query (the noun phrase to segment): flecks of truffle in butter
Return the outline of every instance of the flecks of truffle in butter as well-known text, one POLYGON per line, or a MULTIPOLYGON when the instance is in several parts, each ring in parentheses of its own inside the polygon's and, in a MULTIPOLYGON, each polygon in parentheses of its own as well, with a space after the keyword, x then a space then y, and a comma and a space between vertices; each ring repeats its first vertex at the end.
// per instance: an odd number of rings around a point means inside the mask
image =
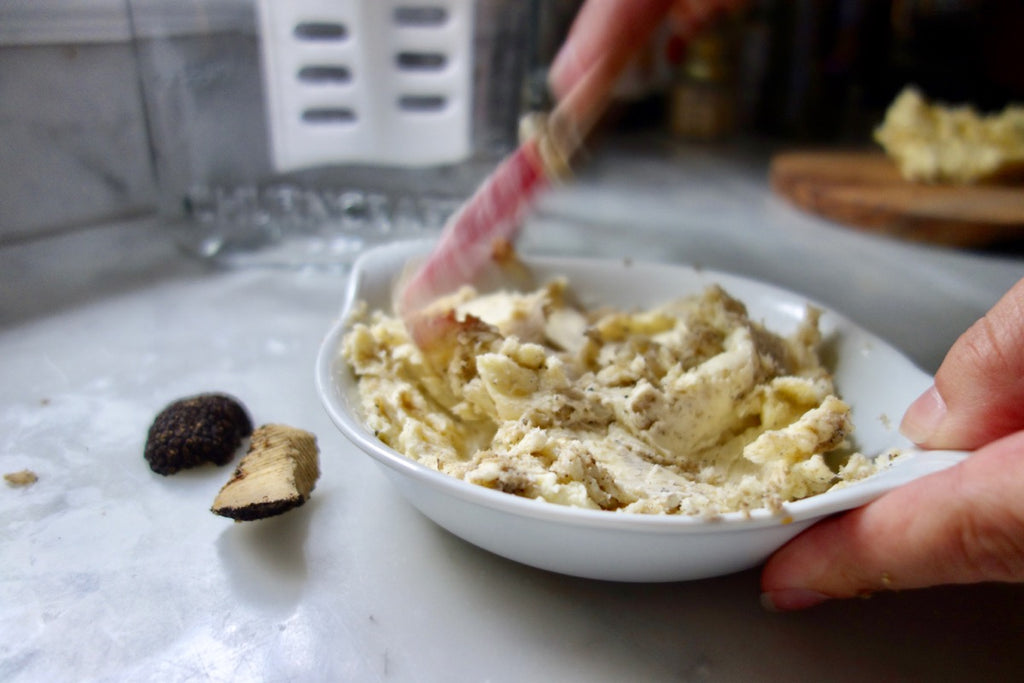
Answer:
POLYGON ((344 339, 342 353, 357 377, 366 422, 385 444, 430 467, 473 483, 530 498, 579 507, 646 513, 708 515, 780 505, 871 474, 877 467, 861 454, 845 455, 846 438, 852 429, 849 407, 835 395, 831 378, 817 357, 819 312, 811 307, 793 336, 780 337, 749 318, 744 305, 719 287, 648 310, 581 312, 568 305, 567 282, 557 281, 531 293, 504 292, 480 297, 468 287, 438 305, 452 309, 442 341, 424 353, 411 342, 400 320, 381 312, 362 312, 344 339), (824 457, 837 449, 843 464, 834 472, 824 457))
POLYGON ((908 180, 926 182, 973 183, 1006 176, 1015 176, 1024 171, 1024 105, 1008 106, 1000 114, 982 115, 970 106, 946 106, 929 102, 916 88, 908 87, 901 92, 887 110, 883 124, 875 131, 875 139, 897 164, 903 177, 908 180))

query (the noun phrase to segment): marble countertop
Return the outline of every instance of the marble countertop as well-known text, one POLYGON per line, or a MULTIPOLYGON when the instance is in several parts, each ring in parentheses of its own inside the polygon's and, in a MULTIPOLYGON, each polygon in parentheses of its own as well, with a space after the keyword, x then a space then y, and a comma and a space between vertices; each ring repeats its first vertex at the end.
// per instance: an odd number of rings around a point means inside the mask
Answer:
MULTIPOLYGON (((801 614, 771 614, 759 607, 757 571, 689 583, 640 585, 605 583, 549 574, 495 557, 440 530, 403 501, 375 465, 337 432, 321 407, 313 383, 313 361, 321 338, 340 305, 345 276, 325 270, 215 269, 179 254, 158 222, 100 228, 0 250, 0 470, 34 470, 40 479, 31 487, 0 487, 0 677, 4 680, 223 680, 572 681, 1013 680, 1024 667, 1024 586, 994 585, 939 588, 828 604, 801 614), (230 468, 206 467, 165 478, 151 473, 141 456, 147 428, 156 412, 174 398, 210 389, 242 397, 256 422, 284 422, 316 433, 324 472, 308 505, 286 515, 257 523, 235 524, 208 511, 230 468)), ((959 252, 869 236, 804 215, 770 195, 761 165, 700 150, 669 149, 656 154, 597 157, 579 183, 546 197, 522 236, 523 251, 592 254, 693 263, 756 277, 800 291, 843 313, 899 346, 919 365, 933 372, 951 342, 1024 273, 1024 261, 1016 256, 959 252)))

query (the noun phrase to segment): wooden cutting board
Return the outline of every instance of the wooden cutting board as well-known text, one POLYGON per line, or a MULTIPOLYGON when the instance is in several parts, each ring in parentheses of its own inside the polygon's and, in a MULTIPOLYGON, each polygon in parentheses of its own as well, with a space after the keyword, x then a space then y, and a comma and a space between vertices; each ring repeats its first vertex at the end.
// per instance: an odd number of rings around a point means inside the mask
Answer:
POLYGON ((950 246, 975 248, 988 247, 1024 238, 1024 185, 933 185, 908 182, 901 177, 895 164, 881 152, 823 152, 790 152, 777 155, 772 160, 770 178, 773 189, 801 208, 847 225, 917 241, 923 241, 950 246))

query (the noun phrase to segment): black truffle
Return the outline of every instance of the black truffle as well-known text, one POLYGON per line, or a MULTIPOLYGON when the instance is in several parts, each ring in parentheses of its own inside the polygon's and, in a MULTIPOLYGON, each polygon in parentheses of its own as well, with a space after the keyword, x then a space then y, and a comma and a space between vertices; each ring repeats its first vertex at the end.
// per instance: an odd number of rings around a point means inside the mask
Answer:
POLYGON ((208 462, 221 466, 230 462, 243 439, 253 432, 252 422, 245 408, 234 398, 221 394, 209 393, 181 399, 170 404, 157 415, 148 433, 144 456, 153 471, 165 476, 208 462))

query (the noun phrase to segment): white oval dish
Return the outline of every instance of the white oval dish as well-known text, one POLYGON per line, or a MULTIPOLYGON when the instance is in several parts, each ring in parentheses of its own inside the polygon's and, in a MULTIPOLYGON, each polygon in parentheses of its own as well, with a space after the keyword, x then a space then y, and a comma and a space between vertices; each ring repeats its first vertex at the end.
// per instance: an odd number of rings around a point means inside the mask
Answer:
MULTIPOLYGON (((356 445, 379 463, 397 488, 422 513, 450 532, 486 550, 528 565, 569 575, 607 580, 641 582, 688 580, 724 574, 757 566, 786 541, 827 515, 860 506, 900 485, 961 461, 964 452, 912 452, 881 473, 854 484, 788 504, 781 514, 765 510, 728 514, 712 519, 683 516, 649 515, 578 509, 520 497, 474 485, 427 468, 384 445, 363 423, 355 378, 339 352, 352 307, 362 300, 372 309, 390 309, 392 286, 409 259, 424 254, 433 242, 396 242, 367 251, 354 265, 340 315, 323 340, 317 360, 316 377, 321 400, 334 423, 356 445)), ((745 303, 752 318, 763 321, 770 330, 788 335, 803 317, 808 297, 735 275, 678 265, 608 260, 557 258, 526 258, 526 262, 540 283, 556 276, 566 276, 581 305, 648 306, 701 291, 715 282, 745 303)), ((869 454, 911 446, 895 429, 906 406, 929 385, 931 378, 888 344, 839 315, 826 310, 821 319, 825 360, 833 371, 838 392, 852 406, 857 448, 869 454)))

